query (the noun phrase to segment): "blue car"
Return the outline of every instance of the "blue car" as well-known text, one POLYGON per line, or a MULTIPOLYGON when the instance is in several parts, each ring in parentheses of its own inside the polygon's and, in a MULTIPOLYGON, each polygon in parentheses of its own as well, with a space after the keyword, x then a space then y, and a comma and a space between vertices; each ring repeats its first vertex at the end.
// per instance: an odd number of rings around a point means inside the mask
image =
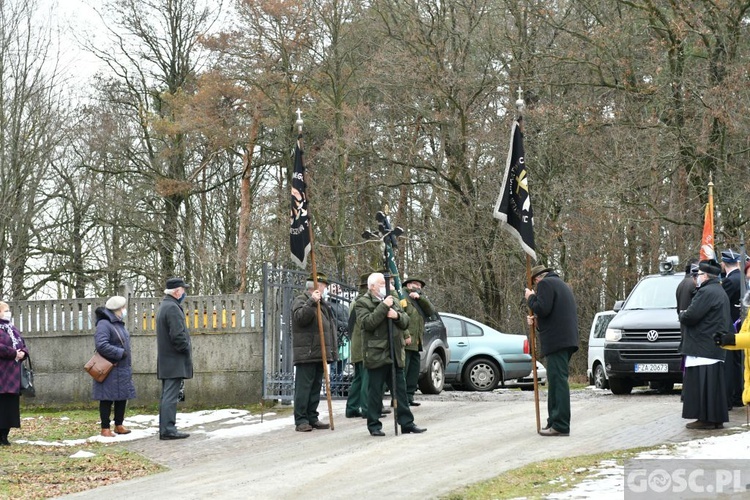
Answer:
POLYGON ((449 363, 445 371, 445 382, 450 384, 455 388, 463 388, 476 391, 492 391, 502 382, 529 376, 532 366, 528 340, 525 335, 502 333, 486 325, 460 315, 440 312, 440 316, 446 328, 451 355, 449 363))

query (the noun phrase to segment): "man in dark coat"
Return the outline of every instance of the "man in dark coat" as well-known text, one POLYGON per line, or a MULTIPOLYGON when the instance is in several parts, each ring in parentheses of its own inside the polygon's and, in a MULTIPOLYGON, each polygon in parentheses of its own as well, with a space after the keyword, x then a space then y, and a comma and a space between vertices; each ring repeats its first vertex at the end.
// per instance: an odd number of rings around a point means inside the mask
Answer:
MULTIPOLYGON (((679 314, 688 308, 694 295, 696 289, 695 280, 698 270, 698 259, 692 258, 685 267, 685 275, 683 280, 678 285, 676 291, 677 314, 679 320, 679 314)), ((679 349, 681 349, 685 327, 681 324, 681 337, 679 349)))
MULTIPOLYGON (((739 319, 741 312, 741 282, 743 274, 739 266, 740 254, 729 248, 721 253, 721 264, 723 277, 721 284, 729 299, 731 317, 733 324, 739 319)), ((742 407, 743 377, 742 369, 743 365, 742 358, 743 350, 731 350, 726 352, 726 357, 724 365, 728 408, 737 407, 742 407)), ((737 333, 733 331, 729 333, 737 333)))
POLYGON ((318 310, 322 320, 327 364, 336 362, 338 347, 336 335, 337 327, 336 320, 329 304, 321 299, 328 285, 328 281, 324 274, 317 274, 317 290, 311 275, 306 282, 306 291, 296 297, 292 305, 293 360, 295 368, 295 382, 294 405, 295 431, 309 432, 315 429, 328 429, 330 425, 319 420, 318 408, 324 371, 323 358, 318 321, 318 310))
POLYGON ((525 288, 525 297, 529 307, 535 315, 529 317, 530 324, 536 323, 540 344, 540 357, 546 357, 546 363, 548 391, 548 415, 547 426, 539 433, 544 436, 568 436, 570 431, 570 421, 571 417, 569 384, 568 380, 570 359, 578 349, 577 305, 571 289, 552 269, 538 264, 530 271, 537 291, 525 288))
POLYGON ((383 385, 387 385, 397 400, 397 420, 403 433, 423 433, 426 429, 415 426, 413 415, 408 405, 403 371, 405 363, 404 354, 405 332, 409 324, 409 318, 395 298, 386 293, 385 278, 382 273, 373 273, 368 278, 368 292, 355 302, 354 310, 357 324, 362 331, 364 365, 368 372, 367 426, 371 436, 384 436, 380 419, 382 403, 383 385), (393 386, 391 369, 396 369, 396 387, 393 386), (392 322, 392 340, 389 334, 389 322, 392 322), (394 360, 391 354, 391 339, 393 343, 394 360))
POLYGON ((732 333, 734 329, 731 319, 729 299, 719 283, 718 275, 721 271, 719 264, 712 259, 699 262, 699 271, 696 279, 697 291, 688 309, 680 314, 680 323, 686 326, 682 352, 686 356, 685 361, 686 370, 684 380, 683 403, 682 418, 698 419, 686 425, 687 429, 709 429, 722 428, 728 417, 723 361, 726 353, 714 342, 714 335, 732 333))
POLYGON ((405 374, 407 398, 410 406, 417 406, 421 404, 414 400, 419 378, 421 357, 420 353, 423 349, 425 326, 425 321, 435 313, 434 308, 429 300, 423 293, 425 282, 415 277, 410 277, 403 282, 403 295, 406 296, 407 306, 405 310, 409 317, 408 331, 410 336, 410 342, 405 347, 406 362, 405 367, 405 374))
POLYGON ((159 408, 159 425, 160 439, 167 440, 188 438, 189 434, 177 431, 175 424, 180 390, 184 379, 189 379, 193 377, 193 371, 191 341, 186 322, 186 316, 181 304, 186 296, 186 290, 190 286, 181 278, 169 278, 166 282, 165 296, 160 305, 156 318, 157 352, 157 376, 162 382, 162 390, 159 408))

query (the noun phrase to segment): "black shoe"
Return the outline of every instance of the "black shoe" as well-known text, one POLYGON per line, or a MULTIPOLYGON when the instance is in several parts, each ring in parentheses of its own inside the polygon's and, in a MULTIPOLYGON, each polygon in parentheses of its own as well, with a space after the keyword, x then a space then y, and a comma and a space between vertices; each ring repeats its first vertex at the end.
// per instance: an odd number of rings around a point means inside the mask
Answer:
POLYGON ((170 433, 160 434, 159 439, 162 440, 169 440, 184 439, 190 436, 190 434, 181 432, 173 432, 175 433, 170 433))
POLYGON ((415 425, 411 425, 411 426, 404 427, 403 426, 401 430, 403 434, 412 433, 422 433, 426 431, 428 429, 424 428, 420 428, 415 425))
POLYGON ((328 429, 330 428, 330 424, 324 423, 320 421, 317 421, 310 424, 313 429, 317 429, 321 430, 328 429))
POLYGON ((409 404, 409 406, 414 406, 416 407, 421 405, 422 404, 416 401, 411 401, 409 404))
POLYGON ((356 418, 361 417, 365 418, 367 417, 360 412, 358 411, 355 412, 348 412, 345 414, 346 418, 356 418))
POLYGON ((385 436, 385 433, 380 430, 375 430, 377 431, 372 431, 370 432, 371 436, 379 437, 384 436, 385 436))
POLYGON ((0 440, 0 446, 10 446, 11 444, 8 440, 7 438, 3 438, 1 439, 0 440))

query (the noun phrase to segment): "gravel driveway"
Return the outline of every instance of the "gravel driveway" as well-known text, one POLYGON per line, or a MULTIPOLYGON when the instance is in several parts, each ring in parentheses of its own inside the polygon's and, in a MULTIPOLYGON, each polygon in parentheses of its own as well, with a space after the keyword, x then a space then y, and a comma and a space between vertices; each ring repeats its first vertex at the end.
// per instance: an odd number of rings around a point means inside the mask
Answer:
MULTIPOLYGON (((335 431, 294 432, 292 416, 283 416, 289 426, 256 436, 227 439, 209 438, 197 431, 185 441, 160 441, 155 437, 130 443, 127 447, 171 468, 166 472, 65 497, 117 500, 142 498, 219 499, 261 498, 276 499, 319 498, 342 499, 397 498, 437 498, 462 486, 493 477, 504 471, 543 459, 578 455, 688 440, 723 431, 688 431, 682 418, 679 394, 660 395, 652 391, 637 391, 627 396, 614 396, 610 392, 584 389, 572 393, 573 418, 570 437, 542 437, 536 434, 533 393, 512 389, 499 389, 491 393, 445 391, 439 396, 416 395, 422 406, 413 408, 417 425, 428 428, 426 434, 393 436, 393 417, 384 420, 385 438, 374 438, 368 434, 364 419, 344 419, 344 401, 334 401, 335 431)), ((733 410, 729 427, 744 424, 746 417, 743 410, 733 410)), ((541 415, 544 423, 546 403, 542 392, 541 415)), ((327 409, 323 400, 320 409, 327 409)))

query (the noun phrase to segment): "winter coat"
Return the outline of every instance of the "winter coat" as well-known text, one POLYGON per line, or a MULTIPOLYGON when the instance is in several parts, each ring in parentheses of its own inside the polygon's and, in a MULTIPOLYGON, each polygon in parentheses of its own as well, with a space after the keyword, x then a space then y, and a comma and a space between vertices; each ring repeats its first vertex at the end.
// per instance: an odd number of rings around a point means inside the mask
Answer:
POLYGON ((360 298, 366 293, 366 288, 363 290, 361 289, 358 296, 351 304, 349 316, 348 329, 351 335, 350 352, 350 361, 353 363, 358 363, 364 360, 361 329, 357 324, 356 320, 355 303, 360 298))
MULTIPOLYGON (((679 322, 679 314, 688 308, 696 291, 696 287, 694 279, 690 274, 686 274, 685 278, 678 284, 676 291, 676 299, 678 320, 679 322)), ((682 351, 682 344, 685 334, 686 325, 680 325, 681 334, 680 343, 677 350, 682 351)))
POLYGON ((722 287, 729 298, 731 319, 733 323, 739 319, 741 311, 741 280, 743 279, 743 275, 739 269, 733 269, 730 273, 721 280, 722 287))
POLYGON ((528 305, 537 318, 537 330, 540 342, 540 358, 564 349, 572 349, 572 353, 578 350, 578 341, 577 306, 571 288, 554 272, 548 272, 545 277, 538 282, 536 292, 528 297, 528 305))
POLYGON ((187 327, 185 314, 179 301, 170 295, 166 295, 160 305, 156 318, 157 352, 157 378, 161 380, 166 379, 189 379, 193 377, 192 349, 190 336, 187 327))
MULTIPOLYGON (((355 302, 354 309, 357 325, 361 329, 363 340, 363 348, 364 366, 369 369, 373 369, 393 363, 390 351, 388 324, 389 322, 387 316, 389 308, 378 298, 369 291, 355 302)), ((409 317, 403 310, 398 300, 394 300, 392 308, 398 313, 398 318, 393 320, 393 330, 394 348, 397 358, 397 366, 405 367, 404 339, 409 325, 409 317)))
POLYGON ((725 360, 725 352, 714 341, 714 335, 718 333, 731 333, 735 332, 731 317, 729 299, 719 282, 718 278, 710 278, 699 287, 688 309, 682 312, 679 317, 681 324, 685 325, 685 335, 682 345, 682 353, 686 355, 721 360, 725 360))
MULTIPOLYGON (((305 291, 294 299, 292 306, 292 329, 293 361, 295 365, 302 363, 322 362, 322 354, 317 316, 317 303, 312 298, 311 291, 305 291)), ((322 299, 320 305, 326 351, 326 361, 330 363, 338 360, 337 323, 330 305, 322 299)))
POLYGON ((405 346, 405 350, 418 351, 422 351, 424 338, 425 325, 425 321, 435 313, 434 308, 431 303, 424 294, 420 292, 419 299, 414 299, 408 294, 412 293, 404 286, 402 289, 407 302, 407 306, 405 310, 409 317, 409 322, 408 331, 411 338, 411 343, 405 346))
POLYGON ((23 351, 28 358, 29 353, 24 341, 19 330, 13 324, 8 321, 0 319, 0 394, 20 394, 20 383, 21 363, 15 360, 18 350, 23 351), (16 342, 15 347, 9 329, 13 332, 16 342))
POLYGON ((106 359, 116 364, 106 379, 102 382, 93 381, 93 394, 92 399, 102 401, 120 401, 136 398, 136 393, 132 378, 132 356, 130 336, 122 319, 117 317, 114 312, 103 307, 98 307, 95 312, 96 328, 94 337, 96 351, 106 359))

